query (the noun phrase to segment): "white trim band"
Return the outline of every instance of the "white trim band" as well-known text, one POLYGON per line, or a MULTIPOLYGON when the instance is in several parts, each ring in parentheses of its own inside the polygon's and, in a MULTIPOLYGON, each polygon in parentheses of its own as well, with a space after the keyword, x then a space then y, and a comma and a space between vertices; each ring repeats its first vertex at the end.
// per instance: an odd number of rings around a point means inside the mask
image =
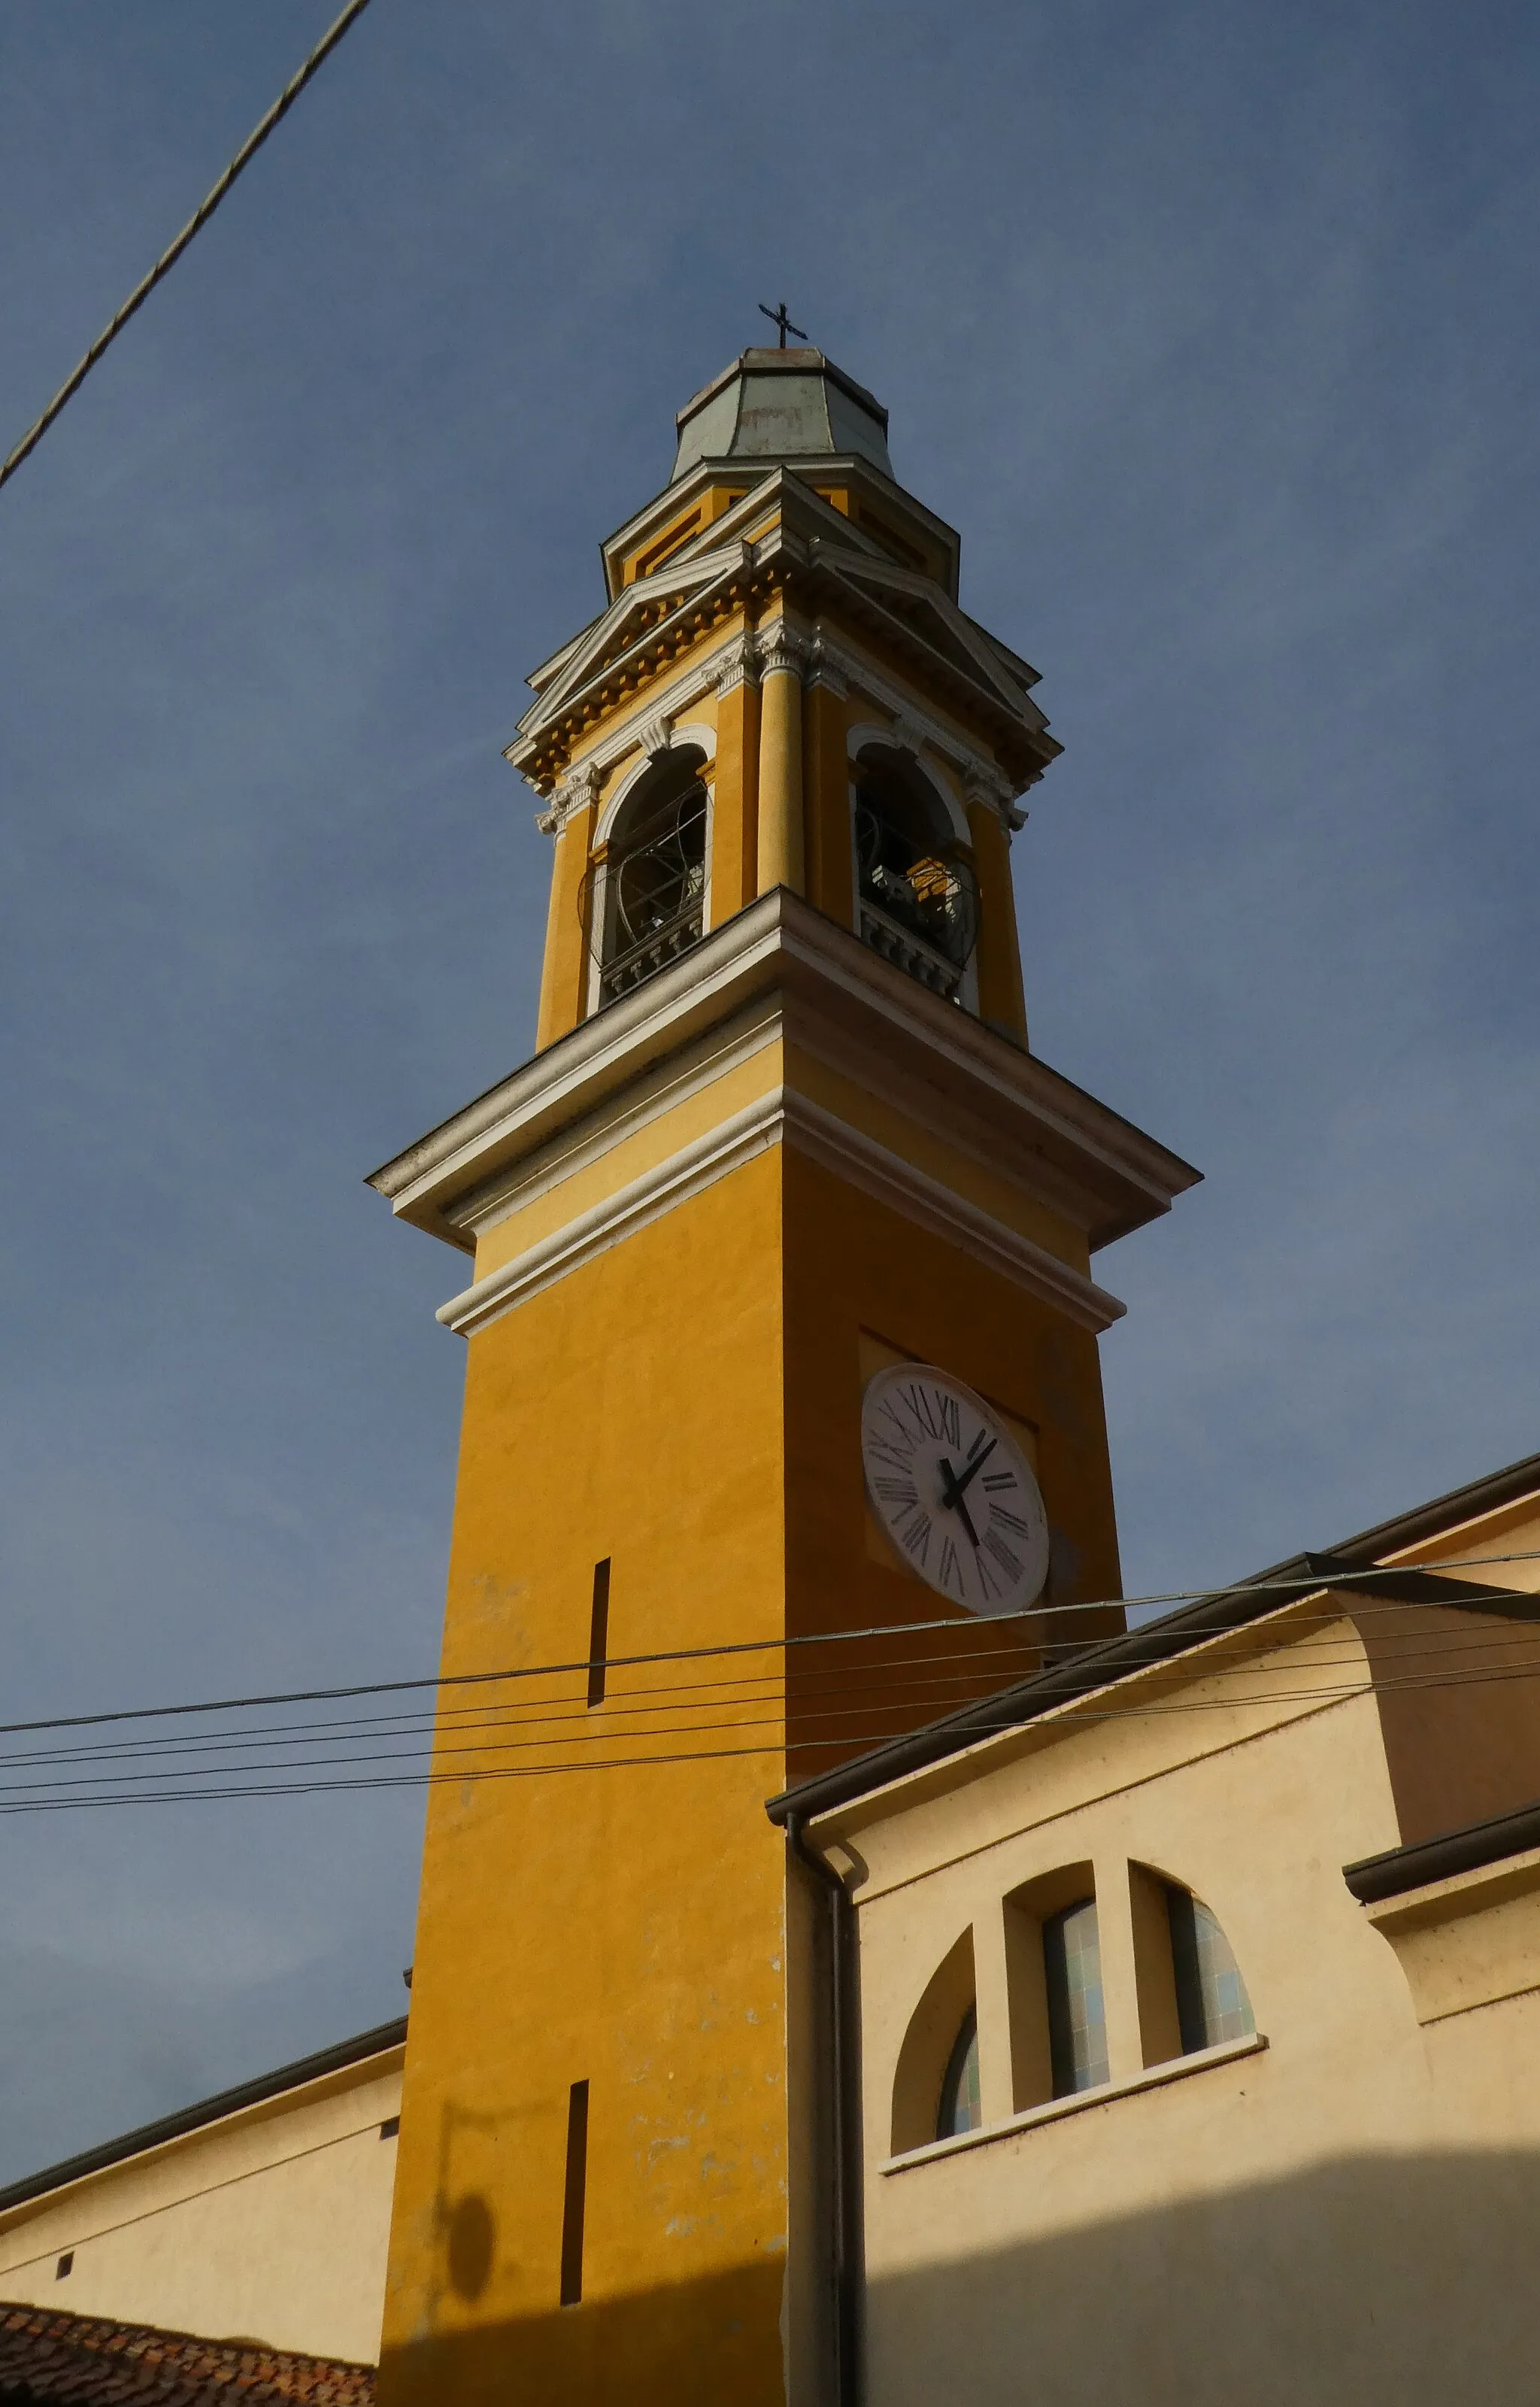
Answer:
POLYGON ((1267 2050, 1269 2043, 1266 2035, 1256 2033, 1173 2058, 1127 2077, 1053 2099, 1000 2121, 885 2159, 878 2168, 884 2176, 890 2176, 1058 2121, 1064 2117, 1141 2093, 1267 2050))
POLYGON ((473 1334, 774 1145, 783 1141, 1076 1321, 1098 1333, 1126 1310, 1118 1299, 1038 1245, 824 1108, 784 1086, 777 1086, 441 1305, 436 1318, 459 1334, 473 1334))

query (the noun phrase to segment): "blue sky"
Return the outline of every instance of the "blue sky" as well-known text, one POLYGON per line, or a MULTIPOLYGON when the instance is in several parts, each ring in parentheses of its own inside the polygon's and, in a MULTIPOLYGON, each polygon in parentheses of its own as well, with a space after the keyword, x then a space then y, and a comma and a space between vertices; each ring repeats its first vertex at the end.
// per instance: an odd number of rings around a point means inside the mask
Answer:
MULTIPOLYGON (((1131 1313, 1104 1346, 1129 1589, 1200 1584, 1319 1545, 1535 1447, 1536 582, 1539 25, 1519 6, 1138 5, 1127 0, 528 6, 379 0, 0 503, 4 1097, 0 1522, 8 1716, 423 1669, 436 1649, 462 1356, 431 1314, 459 1276, 442 1249, 393 1225, 360 1176, 528 1052, 547 869, 529 795, 501 760, 532 665, 598 606, 598 542, 667 477, 673 409, 748 341, 774 299, 890 406, 897 472, 963 532, 965 604, 1036 662, 1064 757, 1037 793, 1016 862, 1035 1047, 1206 1170, 1172 1218, 1099 1259, 1131 1313)), ((9 1820, 0 1867, 0 2179, 401 2009, 415 1898, 417 1802, 355 1797, 9 1820)), ((0 2, 0 451, 16 438, 331 20, 332 0, 0 2)))

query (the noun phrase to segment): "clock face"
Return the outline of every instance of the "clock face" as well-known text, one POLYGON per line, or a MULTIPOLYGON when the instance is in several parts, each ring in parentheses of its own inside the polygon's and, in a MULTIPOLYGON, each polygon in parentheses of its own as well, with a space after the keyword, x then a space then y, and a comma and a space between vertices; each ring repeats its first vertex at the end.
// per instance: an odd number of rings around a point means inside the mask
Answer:
POLYGON ((997 1415, 965 1385, 936 1367, 901 1363, 878 1372, 866 1386, 862 1409, 863 1462, 869 1503, 900 1556, 934 1590, 980 1616, 999 1616, 1024 1609, 1038 1597, 1049 1569, 1049 1533, 1040 1491, 1024 1455, 997 1415))

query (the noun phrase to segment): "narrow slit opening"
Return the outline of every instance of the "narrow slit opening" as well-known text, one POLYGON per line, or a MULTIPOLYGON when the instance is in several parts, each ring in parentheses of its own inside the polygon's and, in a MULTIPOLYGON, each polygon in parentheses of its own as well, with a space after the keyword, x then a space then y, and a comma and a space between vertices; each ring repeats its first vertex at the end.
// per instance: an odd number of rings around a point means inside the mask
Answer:
POLYGON ((606 1694, 609 1598, 611 1561, 607 1558, 596 1563, 594 1570, 587 1687, 587 1704, 590 1709, 603 1702, 606 1694))
POLYGON ((588 2100, 588 2083, 586 2079, 572 2084, 569 2101, 559 2300, 563 2307, 578 2304, 582 2298, 588 2100))

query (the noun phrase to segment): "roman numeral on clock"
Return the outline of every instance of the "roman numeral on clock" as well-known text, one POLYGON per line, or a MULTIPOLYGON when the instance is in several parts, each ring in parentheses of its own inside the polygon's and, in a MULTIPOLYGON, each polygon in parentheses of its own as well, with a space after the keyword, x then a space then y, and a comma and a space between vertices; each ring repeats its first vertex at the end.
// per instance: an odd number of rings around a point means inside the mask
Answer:
POLYGON ((926 1563, 933 1525, 930 1514, 920 1506, 897 1533, 898 1537, 906 1551, 922 1564, 926 1563))
POLYGON ((912 1510, 919 1505, 919 1498, 911 1480, 890 1475, 878 1475, 873 1482, 875 1492, 883 1503, 902 1510, 912 1510))
POLYGON ((991 1527, 982 1542, 983 1546, 1000 1566, 1009 1579, 1014 1580, 1020 1576, 1023 1567, 1021 1560, 1007 1543, 991 1527))

